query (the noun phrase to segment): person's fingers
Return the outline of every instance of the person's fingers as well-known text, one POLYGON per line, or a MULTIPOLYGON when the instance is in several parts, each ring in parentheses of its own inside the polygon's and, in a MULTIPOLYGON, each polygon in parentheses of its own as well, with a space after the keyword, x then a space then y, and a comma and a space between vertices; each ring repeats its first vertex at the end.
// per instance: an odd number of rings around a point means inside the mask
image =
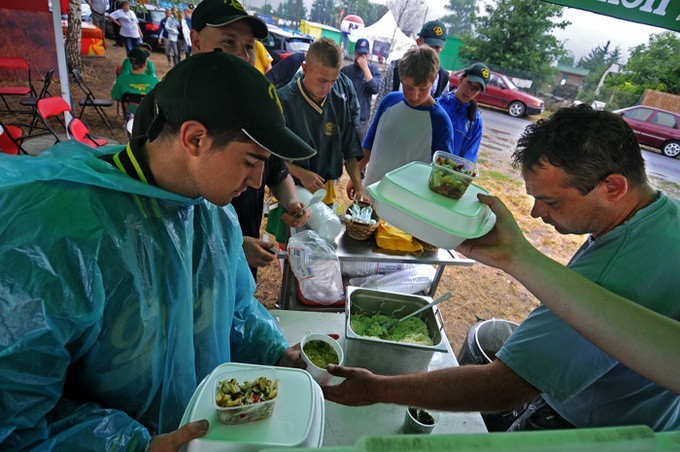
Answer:
POLYGON ((481 194, 483 193, 478 193, 477 197, 479 201, 489 206, 490 209, 496 214, 497 218, 504 218, 508 216, 512 216, 506 205, 496 196, 481 194))
POLYGON ((355 372, 355 368, 346 367, 333 364, 329 364, 327 367, 327 371, 332 375, 344 378, 348 378, 354 376, 355 372))

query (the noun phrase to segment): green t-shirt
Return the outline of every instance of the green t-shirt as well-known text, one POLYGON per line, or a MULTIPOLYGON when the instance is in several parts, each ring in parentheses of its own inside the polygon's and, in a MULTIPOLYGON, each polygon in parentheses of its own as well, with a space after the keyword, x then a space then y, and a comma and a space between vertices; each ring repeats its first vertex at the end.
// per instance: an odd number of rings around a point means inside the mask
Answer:
POLYGON ((343 172, 343 162, 352 158, 363 159, 363 154, 352 116, 352 110, 347 96, 339 94, 333 89, 320 105, 315 103, 306 93, 302 85, 302 77, 277 90, 283 107, 286 125, 290 129, 317 151, 316 155, 308 159, 296 161, 295 164, 305 169, 313 171, 326 180, 333 180, 339 178, 343 172))
MULTIPOLYGON (((150 76, 145 74, 134 74, 119 75, 111 91, 111 97, 115 100, 120 101, 124 93, 142 94, 145 95, 160 81, 154 76, 150 76)), ((131 104, 129 110, 133 115, 137 109, 137 105, 131 104)))

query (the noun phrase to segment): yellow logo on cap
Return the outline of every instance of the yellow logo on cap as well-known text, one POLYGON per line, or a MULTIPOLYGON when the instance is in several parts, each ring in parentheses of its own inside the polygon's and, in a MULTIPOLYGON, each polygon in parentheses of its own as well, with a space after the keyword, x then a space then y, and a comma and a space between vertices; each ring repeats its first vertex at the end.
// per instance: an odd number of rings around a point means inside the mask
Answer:
POLYGON ((328 123, 324 124, 324 128, 323 133, 327 136, 331 136, 335 135, 339 133, 339 127, 336 123, 330 122, 326 122, 328 123))
POLYGON ((482 68, 481 73, 482 77, 486 79, 487 78, 489 77, 489 70, 485 68, 482 68))
POLYGON ((242 4, 239 1, 235 0, 224 0, 224 3, 229 5, 234 8, 245 13, 246 13, 246 11, 242 4))
POLYGON ((268 88, 268 93, 271 99, 275 101, 279 108, 282 113, 283 111, 282 105, 281 103, 277 93, 276 89, 273 84, 270 84, 268 88))
POLYGON ((444 33, 442 27, 441 27, 438 26, 433 29, 434 34, 438 36, 442 36, 444 33))

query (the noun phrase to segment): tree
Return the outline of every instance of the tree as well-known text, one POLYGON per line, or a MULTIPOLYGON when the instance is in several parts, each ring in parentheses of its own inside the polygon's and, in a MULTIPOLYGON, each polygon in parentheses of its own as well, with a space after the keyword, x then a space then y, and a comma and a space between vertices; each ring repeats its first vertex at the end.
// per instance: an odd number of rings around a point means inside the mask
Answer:
POLYGON ((447 26, 448 34, 453 34, 459 36, 463 36, 470 35, 473 30, 473 26, 477 13, 477 9, 476 0, 449 0, 449 4, 446 5, 446 9, 454 13, 440 18, 447 26))
POLYGON ((335 25, 336 12, 336 8, 334 0, 313 0, 310 16, 310 20, 316 22, 322 23, 328 25, 335 25))
POLYGON ((559 59, 557 63, 569 66, 574 66, 576 65, 576 61, 575 57, 573 53, 567 50, 564 56, 559 59))
POLYGON ((611 86, 634 85, 636 93, 641 94, 648 88, 662 91, 673 94, 680 94, 680 37, 675 32, 668 31, 650 36, 648 43, 639 45, 633 48, 630 56, 621 73, 612 78, 611 86))
POLYGON ((388 10, 387 6, 374 3, 372 3, 368 0, 342 0, 339 5, 341 8, 343 13, 341 19, 349 14, 353 14, 357 15, 363 19, 366 26, 370 25, 378 21, 388 10))
POLYGON ((610 43, 609 41, 603 46, 599 45, 592 49, 589 54, 579 59, 577 66, 590 71, 584 80, 581 92, 579 94, 578 99, 584 101, 590 101, 596 98, 596 90, 600 80, 605 72, 612 64, 620 62, 620 49, 617 47, 610 51, 609 49, 610 43))
POLYGON ((69 0, 69 7, 67 33, 65 45, 65 52, 68 66, 71 70, 73 69, 82 70, 82 59, 80 54, 82 33, 81 24, 81 0, 69 0))
POLYGON ((285 0, 280 3, 276 10, 276 15, 291 20, 296 21, 299 27, 299 20, 307 18, 307 12, 302 0, 285 0))
POLYGON ((473 61, 483 61, 493 68, 498 68, 509 72, 513 69, 520 73, 514 75, 525 76, 530 74, 532 79, 540 84, 549 79, 553 72, 551 62, 560 60, 566 53, 562 43, 551 34, 554 29, 563 29, 571 23, 567 21, 557 21, 562 17, 563 7, 554 5, 538 0, 497 0, 495 5, 487 4, 485 8, 486 14, 476 18, 474 35, 466 41, 460 52, 461 57, 473 61))
POLYGON ((410 33, 417 34, 420 30, 424 21, 427 9, 422 0, 391 0, 386 4, 394 16, 394 17, 399 28, 407 35, 410 33))
POLYGON ((271 16, 273 13, 273 9, 272 5, 268 2, 264 2, 266 3, 261 7, 259 11, 261 15, 271 16))

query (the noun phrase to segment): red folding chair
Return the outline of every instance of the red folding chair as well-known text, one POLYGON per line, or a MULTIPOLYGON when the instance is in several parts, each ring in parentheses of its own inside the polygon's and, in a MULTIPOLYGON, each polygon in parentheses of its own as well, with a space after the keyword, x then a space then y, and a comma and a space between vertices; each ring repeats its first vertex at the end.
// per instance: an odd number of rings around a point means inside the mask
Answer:
POLYGON ((37 93, 32 84, 30 68, 29 64, 24 58, 16 57, 0 57, 0 70, 4 70, 13 73, 17 76, 16 80, 25 80, 27 84, 6 86, 0 87, 0 96, 6 108, 6 111, 11 113, 24 112, 23 110, 15 110, 11 109, 7 101, 6 96, 18 96, 20 97, 33 96, 37 97, 37 93), (21 76, 21 72, 25 72, 25 78, 21 76))
POLYGON ((16 155, 20 153, 26 154, 26 152, 21 146, 21 137, 23 134, 21 128, 13 125, 0 125, 0 151, 7 154, 16 155))
POLYGON ((104 139, 96 138, 91 135, 89 129, 81 119, 77 118, 73 118, 68 125, 68 129, 69 133, 73 139, 88 146, 96 148, 104 145, 108 143, 108 140, 104 139))
POLYGON ((40 99, 37 103, 37 107, 39 115, 48 131, 55 137, 56 143, 61 141, 55 130, 51 127, 48 121, 49 117, 57 116, 67 112, 71 113, 71 109, 69 105, 62 97, 55 96, 40 99))

